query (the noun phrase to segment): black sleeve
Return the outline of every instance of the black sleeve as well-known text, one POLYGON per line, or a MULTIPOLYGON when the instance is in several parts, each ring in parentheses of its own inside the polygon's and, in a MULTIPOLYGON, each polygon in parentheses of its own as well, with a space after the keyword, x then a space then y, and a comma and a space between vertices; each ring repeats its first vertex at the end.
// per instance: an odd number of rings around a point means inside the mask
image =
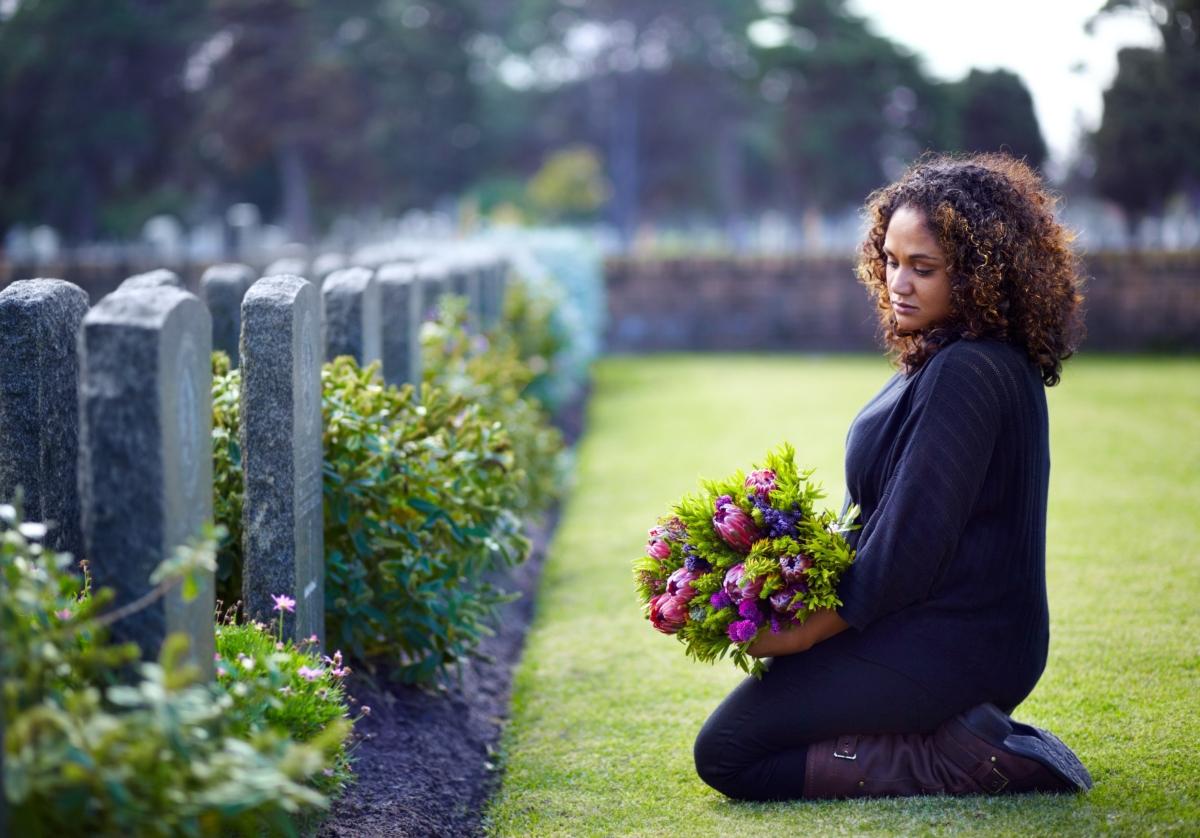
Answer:
POLYGON ((875 510, 858 535, 856 560, 842 576, 838 590, 844 604, 837 611, 853 627, 862 629, 879 618, 926 598, 944 562, 952 555, 971 514, 990 463, 1003 417, 1014 394, 1005 387, 1007 377, 999 362, 983 348, 968 342, 957 342, 933 356, 915 384, 910 410, 900 430, 901 452, 875 510))

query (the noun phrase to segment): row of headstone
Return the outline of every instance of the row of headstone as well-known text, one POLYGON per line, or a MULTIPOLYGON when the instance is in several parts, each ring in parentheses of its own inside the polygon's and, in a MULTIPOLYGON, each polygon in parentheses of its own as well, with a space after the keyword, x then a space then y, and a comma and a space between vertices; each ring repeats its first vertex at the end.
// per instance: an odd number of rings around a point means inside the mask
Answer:
MULTIPOLYGON (((466 288, 482 323, 497 315, 504 282, 502 266, 487 264, 466 272, 447 262, 428 260, 335 270, 320 287, 294 275, 269 276, 252 283, 253 274, 241 266, 214 267, 201 282, 207 306, 167 270, 131 277, 89 311, 84 291, 55 278, 18 281, 0 292, 0 502, 11 501, 20 486, 26 518, 55 524, 46 537, 49 546, 89 559, 96 584, 114 589, 118 608, 145 602, 152 592, 149 577, 162 559, 198 535, 212 516, 211 349, 223 348, 242 365, 241 444, 245 482, 243 596, 247 617, 266 621, 281 616, 289 636, 323 638, 322 434, 320 360, 351 353, 363 364, 380 357, 389 384, 420 379, 419 324, 443 293, 466 288), (295 612, 276 610, 276 596, 295 599, 295 612)), ((137 642, 146 658, 156 657, 166 635, 180 630, 190 637, 194 662, 212 674, 214 586, 210 575, 197 598, 185 603, 178 589, 128 613, 112 627, 114 639, 137 642)))

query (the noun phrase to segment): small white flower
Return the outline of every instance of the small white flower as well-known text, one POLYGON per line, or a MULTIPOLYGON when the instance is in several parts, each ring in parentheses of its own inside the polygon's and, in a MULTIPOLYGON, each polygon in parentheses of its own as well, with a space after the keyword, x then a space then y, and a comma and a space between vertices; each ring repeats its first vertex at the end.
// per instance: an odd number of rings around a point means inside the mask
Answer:
POLYGON ((46 535, 47 531, 46 525, 42 523, 30 522, 24 522, 17 527, 21 535, 30 540, 40 540, 46 535))

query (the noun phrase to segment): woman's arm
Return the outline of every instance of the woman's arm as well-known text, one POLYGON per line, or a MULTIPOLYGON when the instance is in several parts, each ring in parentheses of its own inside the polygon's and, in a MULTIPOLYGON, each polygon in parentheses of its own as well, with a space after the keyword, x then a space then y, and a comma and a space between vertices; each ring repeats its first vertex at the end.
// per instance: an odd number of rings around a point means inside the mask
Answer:
POLYGON ((750 645, 748 652, 751 656, 758 657, 777 656, 806 651, 818 643, 830 638, 848 628, 849 624, 832 609, 821 609, 812 613, 803 624, 787 628, 777 633, 766 632, 750 645))

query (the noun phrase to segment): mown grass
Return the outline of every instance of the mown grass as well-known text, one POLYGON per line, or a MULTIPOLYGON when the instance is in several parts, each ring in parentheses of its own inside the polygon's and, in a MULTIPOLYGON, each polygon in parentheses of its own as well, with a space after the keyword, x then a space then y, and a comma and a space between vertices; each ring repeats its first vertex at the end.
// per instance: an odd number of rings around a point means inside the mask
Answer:
POLYGON ((504 737, 505 778, 487 813, 492 835, 690 835, 977 834, 1000 835, 1197 834, 1200 830, 1200 615, 1200 360, 1084 356, 1069 362, 1062 385, 1049 391, 1053 462, 1048 534, 1048 575, 1053 623, 1050 662, 1034 694, 1016 711, 1017 718, 1049 728, 1075 748, 1092 772, 1097 787, 1085 796, 970 797, 785 804, 735 804, 703 785, 693 771, 691 743, 705 717, 740 677, 729 663, 707 667, 685 658, 675 640, 653 632, 638 610, 629 567, 655 517, 703 476, 717 476, 748 464, 783 439, 795 443, 801 461, 817 468, 834 507, 841 502, 843 442, 851 418, 890 373, 883 360, 859 357, 669 356, 607 359, 599 365, 574 491, 551 549, 527 646, 515 680, 512 721, 504 737))

